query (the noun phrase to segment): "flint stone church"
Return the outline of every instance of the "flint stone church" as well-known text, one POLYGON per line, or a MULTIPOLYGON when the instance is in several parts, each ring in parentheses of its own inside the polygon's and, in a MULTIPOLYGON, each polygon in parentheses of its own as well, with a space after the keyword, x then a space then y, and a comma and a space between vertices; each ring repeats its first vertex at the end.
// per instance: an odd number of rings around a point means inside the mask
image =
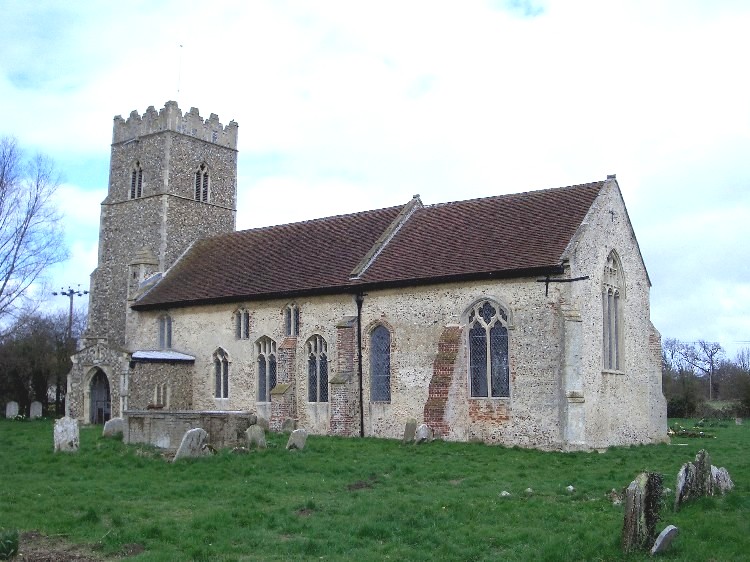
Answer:
POLYGON ((313 434, 399 438, 409 418, 428 424, 442 439, 570 451, 666 440, 666 405, 661 389, 660 335, 650 321, 650 280, 615 176, 585 184, 425 206, 417 195, 400 206, 235 232, 238 123, 221 124, 215 114, 204 120, 195 108, 184 114, 172 100, 161 109, 114 119, 108 194, 102 204, 98 264, 91 276, 88 328, 74 357, 67 392, 69 415, 84 423, 101 423, 112 417, 123 417, 131 438, 173 448, 164 426, 200 414, 241 418, 248 413, 264 418, 277 431, 289 417, 313 434))

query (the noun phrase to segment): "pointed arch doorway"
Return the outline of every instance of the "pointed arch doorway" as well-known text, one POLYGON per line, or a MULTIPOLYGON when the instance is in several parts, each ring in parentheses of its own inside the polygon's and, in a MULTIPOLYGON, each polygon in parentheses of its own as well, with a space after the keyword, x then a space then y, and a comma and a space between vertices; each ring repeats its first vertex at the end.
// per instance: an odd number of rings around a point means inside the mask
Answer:
POLYGON ((111 416, 111 402, 110 387, 108 379, 103 370, 97 369, 90 382, 90 406, 89 411, 90 417, 89 422, 93 424, 102 424, 109 420, 111 416))

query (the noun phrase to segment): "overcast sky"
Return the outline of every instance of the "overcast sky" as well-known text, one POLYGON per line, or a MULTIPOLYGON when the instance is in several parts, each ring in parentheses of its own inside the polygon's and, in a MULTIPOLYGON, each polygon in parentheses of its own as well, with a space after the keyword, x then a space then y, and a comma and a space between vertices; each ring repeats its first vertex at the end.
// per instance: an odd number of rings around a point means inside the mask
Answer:
POLYGON ((402 204, 418 193, 426 204, 597 181, 616 172, 652 282, 652 319, 664 338, 719 341, 733 358, 739 347, 750 347, 750 32, 750 1, 610 1, 595 0, 393 1, 87 1, 0 0, 1 135, 14 134, 25 149, 49 154, 66 177, 59 194, 72 258, 52 273, 53 286, 88 285, 88 274, 95 268, 100 204, 106 194, 113 117, 176 100, 184 111, 197 106, 204 118, 216 112, 223 123, 239 122, 238 225, 240 229, 402 204))

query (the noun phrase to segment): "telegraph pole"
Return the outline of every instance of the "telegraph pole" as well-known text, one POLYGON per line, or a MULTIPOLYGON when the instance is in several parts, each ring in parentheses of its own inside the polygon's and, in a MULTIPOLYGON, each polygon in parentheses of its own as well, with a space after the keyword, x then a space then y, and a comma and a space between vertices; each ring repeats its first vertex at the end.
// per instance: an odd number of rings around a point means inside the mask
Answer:
MULTIPOLYGON (((66 337, 66 344, 69 345, 72 339, 73 302, 76 296, 80 297, 89 294, 89 291, 80 289, 80 284, 78 284, 76 289, 74 289, 69 286, 67 290, 62 289, 58 292, 53 292, 53 296, 63 296, 69 298, 69 313, 66 337)), ((56 416, 59 415, 60 410, 61 382, 61 374, 58 372, 56 380, 55 411, 56 416)))

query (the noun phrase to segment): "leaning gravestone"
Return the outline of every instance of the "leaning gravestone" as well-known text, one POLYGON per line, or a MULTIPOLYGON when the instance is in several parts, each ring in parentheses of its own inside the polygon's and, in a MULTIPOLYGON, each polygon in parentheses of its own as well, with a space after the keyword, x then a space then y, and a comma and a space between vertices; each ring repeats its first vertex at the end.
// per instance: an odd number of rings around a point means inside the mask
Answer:
POLYGON ((421 424, 416 430, 415 437, 415 443, 419 444, 432 441, 433 433, 430 427, 425 424, 421 424))
POLYGON ((297 429, 291 432, 286 448, 287 449, 304 449, 306 443, 307 433, 305 429, 297 429))
POLYGON ((55 421, 54 430, 54 452, 77 452, 79 449, 79 428, 77 420, 69 417, 64 417, 55 421))
POLYGON ((42 403, 38 401, 33 401, 30 406, 30 419, 36 419, 42 417, 42 412, 43 408, 42 403))
POLYGON ((6 404, 6 418, 9 419, 15 418, 18 415, 19 407, 18 403, 14 401, 11 401, 6 404))
POLYGON ((255 447, 259 449, 266 449, 267 446, 264 429, 259 425, 251 425, 245 432, 249 449, 255 447))
POLYGON ((734 488, 734 484, 726 468, 722 467, 718 468, 712 465, 711 468, 711 473, 713 488, 714 492, 719 491, 722 495, 730 491, 734 488))
POLYGON ((297 420, 293 418, 287 418, 283 421, 281 429, 283 433, 288 433, 292 432, 297 429, 297 420))
POLYGON ((713 495, 713 486, 710 455, 704 450, 700 450, 696 456, 694 461, 683 464, 678 474, 675 492, 675 498, 674 509, 678 510, 681 504, 691 499, 700 497, 713 495))
POLYGON ((624 520, 622 534, 622 548, 624 552, 629 552, 648 549, 652 544, 655 534, 655 526, 659 519, 659 511, 662 492, 662 476, 657 473, 640 473, 633 482, 631 482, 626 491, 624 520))
POLYGON ((261 416, 257 416, 255 424, 250 424, 253 425, 257 425, 263 429, 265 431, 269 431, 270 427, 270 425, 267 419, 261 416))
POLYGON ((417 421, 413 418, 409 418, 406 423, 404 432, 403 437, 403 443, 410 443, 414 442, 417 425, 417 421))
POLYGON ((651 555, 659 554, 666 551, 678 533, 678 528, 673 525, 668 525, 658 536, 655 541, 653 546, 650 551, 651 555))
POLYGON ((184 435, 180 445, 174 457, 173 462, 183 458, 192 458, 204 456, 210 452, 208 448, 207 439, 208 435, 206 431, 201 428, 195 428, 187 431, 184 435))
POLYGON ((105 423, 103 428, 102 437, 112 437, 123 434, 124 430, 124 422, 123 418, 118 417, 116 418, 112 418, 105 423))

